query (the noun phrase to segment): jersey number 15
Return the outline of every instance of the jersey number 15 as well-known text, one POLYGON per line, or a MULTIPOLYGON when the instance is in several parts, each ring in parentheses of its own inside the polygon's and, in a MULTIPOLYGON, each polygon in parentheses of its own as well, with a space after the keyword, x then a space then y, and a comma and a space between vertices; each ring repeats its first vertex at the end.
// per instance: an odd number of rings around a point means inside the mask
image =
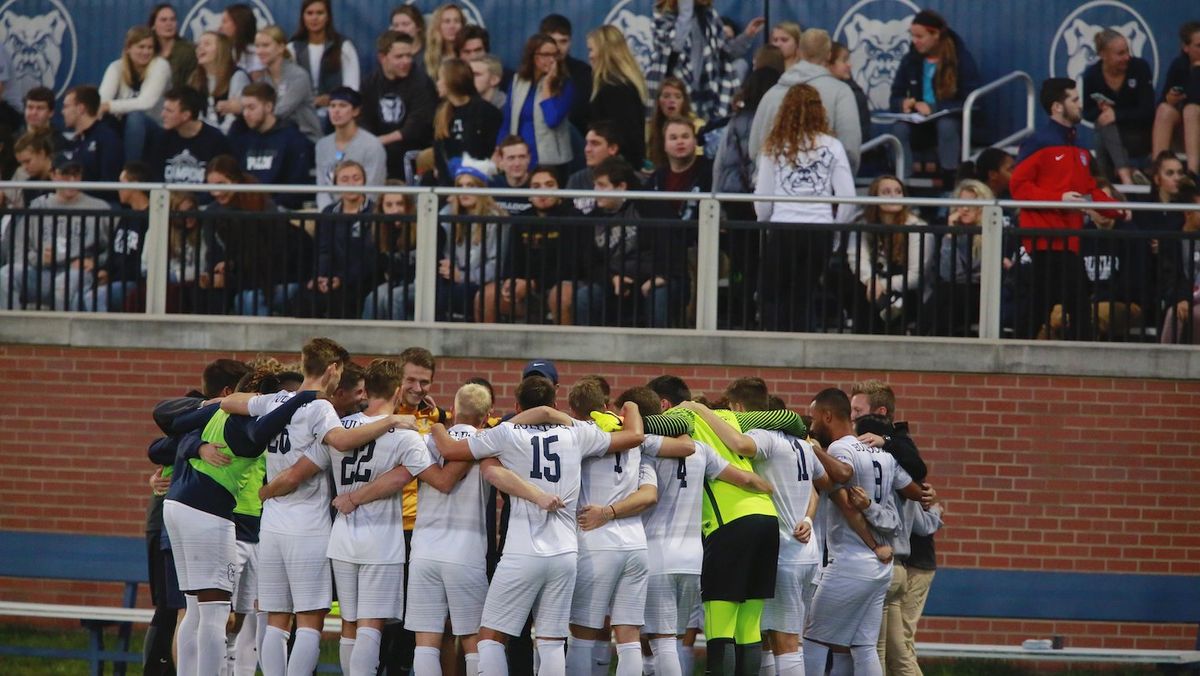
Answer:
POLYGON ((529 477, 533 479, 543 479, 554 484, 561 479, 561 465, 560 456, 556 453, 551 451, 551 445, 559 440, 557 434, 545 437, 532 437, 530 441, 532 448, 532 467, 529 477), (547 466, 542 467, 543 457, 547 466))

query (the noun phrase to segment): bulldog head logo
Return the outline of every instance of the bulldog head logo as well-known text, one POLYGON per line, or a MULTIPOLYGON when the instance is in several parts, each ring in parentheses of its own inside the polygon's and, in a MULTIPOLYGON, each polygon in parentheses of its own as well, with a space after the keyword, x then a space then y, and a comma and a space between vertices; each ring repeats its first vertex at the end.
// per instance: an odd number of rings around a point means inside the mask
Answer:
POLYGON ((61 97, 73 75, 76 63, 77 37, 70 14, 58 0, 44 0, 40 2, 21 2, 10 0, 0 7, 0 43, 11 56, 12 70, 8 87, 23 93, 35 87, 44 86, 55 90, 61 97))
POLYGON ((1084 71, 1098 60, 1094 42, 1095 36, 1102 30, 1110 28, 1125 36, 1132 56, 1144 59, 1149 63, 1156 80, 1158 75, 1159 61, 1158 48, 1148 24, 1141 15, 1124 3, 1113 0, 1094 0, 1077 8, 1067 16, 1057 30, 1050 53, 1050 75, 1056 77, 1068 77, 1081 83, 1084 71))
POLYGON ((610 24, 618 28, 625 37, 627 43, 638 63, 644 71, 650 67, 654 50, 654 26, 652 17, 644 13, 639 14, 630 7, 632 0, 623 0, 616 4, 605 19, 605 24, 610 24))
POLYGON ((909 0, 860 0, 844 14, 834 33, 834 39, 844 42, 849 50, 852 76, 868 95, 872 110, 887 110, 892 85, 901 60, 910 48, 909 30, 913 16, 920 9, 909 0))
MULTIPOLYGON (((463 12, 466 24, 475 25, 486 27, 482 13, 477 6, 472 0, 456 0, 455 3, 463 12)), ((421 8, 426 20, 427 27, 431 19, 433 11, 445 1, 443 0, 406 0, 404 4, 417 5, 421 8)))
MULTIPOLYGON (((194 42, 206 31, 215 31, 219 29, 224 8, 230 3, 211 0, 200 0, 188 11, 180 25, 180 33, 194 42)), ((262 27, 275 24, 275 20, 270 11, 262 0, 251 0, 249 3, 255 15, 257 26, 262 27)))

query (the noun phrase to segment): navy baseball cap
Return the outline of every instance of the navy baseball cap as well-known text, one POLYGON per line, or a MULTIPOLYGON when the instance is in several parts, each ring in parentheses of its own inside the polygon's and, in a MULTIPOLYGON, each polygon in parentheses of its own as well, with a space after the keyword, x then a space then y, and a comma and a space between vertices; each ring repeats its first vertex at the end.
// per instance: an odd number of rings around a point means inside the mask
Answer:
POLYGON ((532 360, 524 368, 522 374, 522 379, 535 375, 539 375, 545 377, 557 386, 559 382, 558 372, 554 363, 548 360, 532 360))

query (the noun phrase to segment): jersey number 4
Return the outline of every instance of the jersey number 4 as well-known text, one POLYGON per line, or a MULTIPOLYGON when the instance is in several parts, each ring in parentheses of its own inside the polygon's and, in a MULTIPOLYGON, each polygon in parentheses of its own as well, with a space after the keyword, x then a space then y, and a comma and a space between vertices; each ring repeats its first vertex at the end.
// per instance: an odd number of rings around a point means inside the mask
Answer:
POLYGON ((342 460, 340 481, 342 486, 347 486, 356 483, 365 483, 371 480, 372 471, 368 468, 363 468, 364 464, 372 460, 376 442, 372 441, 367 445, 356 449, 352 455, 348 455, 342 460))
POLYGON ((532 437, 530 441, 532 448, 532 467, 529 477, 533 479, 543 479, 554 484, 561 479, 561 465, 560 456, 556 453, 551 451, 552 444, 558 441, 557 434, 545 437, 532 437), (547 466, 542 466, 543 457, 547 466))

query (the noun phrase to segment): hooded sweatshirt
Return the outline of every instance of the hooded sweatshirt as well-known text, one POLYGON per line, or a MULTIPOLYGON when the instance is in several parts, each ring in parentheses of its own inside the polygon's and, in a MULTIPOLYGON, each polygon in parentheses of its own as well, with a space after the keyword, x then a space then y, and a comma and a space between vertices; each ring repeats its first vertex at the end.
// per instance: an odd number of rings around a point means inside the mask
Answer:
POLYGON ((808 84, 816 89, 824 105, 833 135, 842 142, 853 173, 857 172, 860 160, 860 149, 863 142, 857 102, 853 92, 848 85, 835 77, 824 67, 802 60, 787 70, 775 85, 764 96, 759 105, 751 127, 748 149, 750 157, 757 157, 776 120, 778 111, 787 92, 793 85, 808 84))

